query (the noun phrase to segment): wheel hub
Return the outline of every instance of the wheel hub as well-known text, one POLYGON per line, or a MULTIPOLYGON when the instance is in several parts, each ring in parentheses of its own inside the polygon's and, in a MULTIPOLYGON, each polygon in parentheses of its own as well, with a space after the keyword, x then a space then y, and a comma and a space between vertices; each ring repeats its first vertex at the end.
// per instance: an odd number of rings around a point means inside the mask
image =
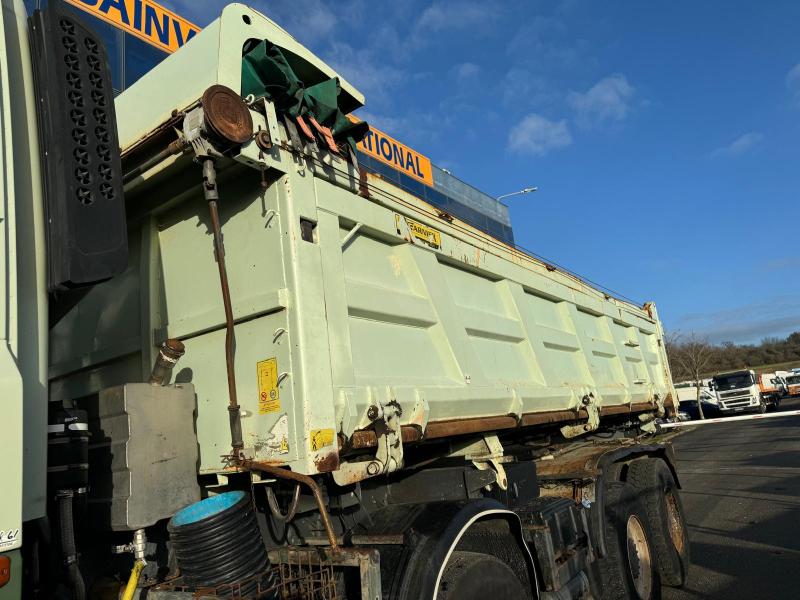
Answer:
POLYGON ((626 530, 626 536, 628 553, 628 567, 638 596, 643 599, 649 599, 653 589, 652 570, 652 562, 649 546, 643 525, 637 516, 631 515, 628 519, 626 530))

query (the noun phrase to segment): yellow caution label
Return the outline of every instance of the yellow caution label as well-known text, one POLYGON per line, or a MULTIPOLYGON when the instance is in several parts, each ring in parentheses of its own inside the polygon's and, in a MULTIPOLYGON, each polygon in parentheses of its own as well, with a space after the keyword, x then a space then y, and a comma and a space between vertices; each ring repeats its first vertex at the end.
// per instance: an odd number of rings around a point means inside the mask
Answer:
POLYGON ((310 445, 312 451, 317 451, 324 447, 333 445, 335 436, 335 432, 334 429, 321 429, 317 430, 311 430, 310 445))
POLYGON ((281 407, 279 394, 278 381, 277 358, 271 358, 257 363, 257 377, 259 397, 259 414, 266 414, 280 411, 281 407))
POLYGON ((422 224, 406 217, 405 218, 398 214, 395 214, 396 225, 398 232, 401 232, 401 222, 404 220, 411 234, 414 238, 435 249, 441 249, 441 236, 440 232, 428 226, 422 224))

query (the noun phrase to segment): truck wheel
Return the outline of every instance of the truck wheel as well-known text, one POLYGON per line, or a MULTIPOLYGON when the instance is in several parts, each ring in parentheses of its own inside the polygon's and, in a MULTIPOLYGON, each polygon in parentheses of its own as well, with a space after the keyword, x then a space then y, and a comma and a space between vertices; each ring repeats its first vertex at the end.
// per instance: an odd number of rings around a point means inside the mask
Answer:
POLYGON ((443 574, 438 590, 437 600, 463 600, 512 599, 530 599, 530 592, 525 590, 523 584, 509 565, 494 556, 475 552, 455 551, 450 558, 443 574))
POLYGON ((681 587, 686 583, 690 561, 689 540, 681 502, 675 481, 669 468, 661 459, 641 459, 631 462, 626 480, 639 491, 646 513, 652 535, 652 546, 661 580, 666 586, 681 587))
POLYGON ((759 404, 758 410, 759 414, 765 414, 767 411, 767 405, 765 401, 761 400, 759 404))
POLYGON ((602 600, 654 600, 661 597, 661 587, 652 552, 651 534, 646 513, 633 486, 626 483, 611 483, 606 488, 604 504, 606 555, 598 564, 602 583, 602 600))

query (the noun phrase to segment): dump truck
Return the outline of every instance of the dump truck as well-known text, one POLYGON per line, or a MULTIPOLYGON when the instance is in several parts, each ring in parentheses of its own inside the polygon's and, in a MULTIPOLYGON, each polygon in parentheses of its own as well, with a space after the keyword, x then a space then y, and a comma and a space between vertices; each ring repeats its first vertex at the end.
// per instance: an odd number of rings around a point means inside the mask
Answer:
POLYGON ((3 331, 0 414, 4 427, 0 511, 0 598, 310 598, 337 599, 660 598, 662 585, 683 586, 689 566, 689 547, 672 447, 654 437, 656 419, 674 416, 675 398, 656 306, 626 302, 494 238, 393 184, 359 162, 356 149, 370 125, 351 116, 366 100, 348 81, 266 16, 237 3, 114 100, 103 42, 71 11, 55 0, 28 20, 21 0, 2 0, 0 147, 3 331))

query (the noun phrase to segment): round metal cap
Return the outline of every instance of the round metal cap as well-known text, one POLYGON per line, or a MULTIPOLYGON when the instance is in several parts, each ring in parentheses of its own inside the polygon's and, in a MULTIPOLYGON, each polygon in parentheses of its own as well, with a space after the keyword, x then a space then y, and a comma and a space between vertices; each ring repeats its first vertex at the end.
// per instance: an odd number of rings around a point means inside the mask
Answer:
POLYGON ((202 101, 206 122, 213 133, 231 143, 241 144, 247 141, 253 135, 253 124, 249 109, 241 97, 228 87, 221 85, 212 85, 203 94, 202 101))

